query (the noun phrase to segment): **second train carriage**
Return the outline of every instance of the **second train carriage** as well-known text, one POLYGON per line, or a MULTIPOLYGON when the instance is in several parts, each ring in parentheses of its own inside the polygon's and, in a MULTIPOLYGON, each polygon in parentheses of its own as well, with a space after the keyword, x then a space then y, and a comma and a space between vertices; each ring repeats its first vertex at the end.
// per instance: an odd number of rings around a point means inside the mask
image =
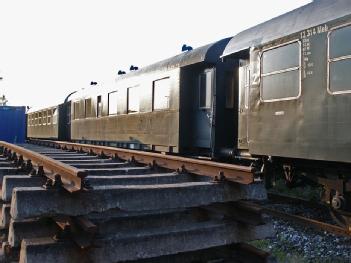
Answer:
POLYGON ((207 156, 211 157, 219 154, 225 147, 233 149, 235 133, 235 121, 233 117, 236 110, 232 91, 230 91, 231 101, 226 101, 228 90, 228 76, 232 77, 233 62, 223 63, 219 58, 230 39, 223 40, 181 54, 119 77, 116 82, 116 87, 105 89, 97 85, 83 90, 75 94, 71 99, 71 141, 93 143, 138 149, 207 156))

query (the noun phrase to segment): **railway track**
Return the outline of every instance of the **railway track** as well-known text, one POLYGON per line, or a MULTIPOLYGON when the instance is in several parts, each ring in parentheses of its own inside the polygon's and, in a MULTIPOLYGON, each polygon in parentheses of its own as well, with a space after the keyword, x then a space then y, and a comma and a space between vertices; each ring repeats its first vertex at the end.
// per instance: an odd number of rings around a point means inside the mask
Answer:
MULTIPOLYGON (((294 222, 301 225, 306 227, 310 227, 318 230, 327 231, 336 235, 351 237, 351 231, 350 229, 333 224, 327 223, 317 218, 311 218, 304 216, 300 214, 289 213, 283 210, 270 207, 268 207, 265 205, 258 205, 258 208, 261 208, 265 213, 275 217, 294 222)), ((328 214, 329 208, 324 205, 304 199, 275 193, 268 193, 268 200, 272 203, 288 204, 297 205, 301 205, 307 207, 316 208, 321 210, 325 210, 328 214)))
POLYGON ((242 243, 252 240, 265 238, 272 235, 272 227, 263 213, 243 200, 262 200, 267 197, 263 184, 254 182, 256 175, 251 168, 152 153, 98 146, 57 142, 35 141, 36 145, 28 144, 17 146, 1 142, 0 175, 2 179, 2 211, 0 219, 3 236, 4 259, 26 262, 190 262, 197 260, 204 262, 220 258, 224 262, 269 262, 273 260, 269 254, 254 249, 242 243))

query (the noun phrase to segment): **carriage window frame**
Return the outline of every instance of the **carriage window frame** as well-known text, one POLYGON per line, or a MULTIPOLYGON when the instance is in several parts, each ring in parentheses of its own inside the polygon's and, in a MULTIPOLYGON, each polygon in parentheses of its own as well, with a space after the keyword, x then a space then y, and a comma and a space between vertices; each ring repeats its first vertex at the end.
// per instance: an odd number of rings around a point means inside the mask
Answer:
POLYGON ((274 102, 285 101, 296 100, 300 98, 302 94, 302 44, 300 39, 297 39, 277 45, 273 46, 269 48, 263 49, 260 55, 260 101, 265 103, 274 102), (298 95, 294 97, 287 97, 274 99, 270 99, 266 100, 262 98, 263 90, 263 78, 266 76, 271 76, 284 73, 295 71, 297 71, 298 69, 299 75, 299 87, 298 95), (297 66, 281 70, 277 70, 272 72, 267 73, 263 73, 263 56, 264 52, 290 45, 296 43, 297 43, 299 47, 299 66, 297 66))
POLYGON ((76 120, 80 119, 80 114, 79 109, 80 111, 80 102, 79 100, 74 102, 73 103, 73 114, 74 118, 72 119, 76 120))
POLYGON ((348 24, 343 24, 332 28, 328 31, 327 38, 327 92, 331 95, 336 95, 349 94, 351 93, 351 89, 347 90, 339 91, 332 91, 331 88, 331 75, 330 68, 332 64, 332 63, 347 60, 351 60, 351 54, 347 55, 342 55, 344 56, 334 58, 330 58, 331 37, 331 35, 334 31, 347 27, 351 27, 351 23, 346 23, 348 24))
POLYGON ((84 101, 84 118, 92 118, 96 116, 94 116, 93 107, 93 99, 91 98, 85 98, 84 101))
POLYGON ((209 68, 200 73, 198 77, 198 89, 199 93, 198 102, 199 103, 198 106, 200 110, 208 110, 212 108, 213 104, 213 97, 214 91, 213 91, 215 83, 215 73, 213 68, 209 68), (202 82, 201 78, 204 74, 206 77, 206 79, 205 84, 206 84, 204 92, 205 98, 205 102, 203 106, 201 100, 203 92, 202 87, 202 82), (210 76, 210 84, 209 93, 208 90, 207 83, 208 85, 207 79, 208 73, 210 76), (207 100, 209 97, 209 104, 206 103, 208 102, 207 100))
POLYGON ((39 112, 38 117, 38 125, 41 126, 42 124, 42 112, 39 112))
POLYGON ((57 108, 53 108, 52 111, 52 125, 56 125, 57 124, 58 110, 57 108))
POLYGON ((161 111, 168 110, 170 109, 171 91, 171 81, 170 77, 166 77, 152 81, 152 111, 161 111), (168 97, 166 96, 164 96, 168 98, 167 101, 167 106, 165 107, 155 107, 156 94, 158 93, 156 87, 157 83, 167 80, 168 82, 168 88, 167 86, 168 92, 168 97))
POLYGON ((27 126, 30 127, 31 125, 31 115, 30 114, 26 115, 28 116, 27 119, 27 126))
POLYGON ((134 92, 136 89, 136 91, 141 87, 138 85, 130 87, 127 88, 127 114, 135 114, 140 113, 140 101, 141 103, 140 93, 137 92, 136 94, 138 94, 137 98, 138 102, 138 110, 136 111, 131 111, 130 106, 130 100, 132 99, 130 95, 130 90, 134 89, 134 92))
POLYGON ((36 113, 34 115, 34 126, 38 126, 38 119, 39 115, 40 114, 36 113))
POLYGON ((47 111, 47 125, 51 125, 52 123, 52 119, 51 121, 52 117, 52 110, 51 109, 47 111))
POLYGON ((28 126, 32 126, 32 115, 30 114, 28 114, 28 118, 27 123, 28 121, 28 126))
POLYGON ((47 125, 47 114, 48 114, 47 110, 46 110, 42 112, 42 125, 47 125))
POLYGON ((97 97, 96 106, 96 117, 98 118, 102 117, 103 113, 103 108, 102 95, 98 95, 97 97))
POLYGON ((114 116, 118 114, 118 91, 112 91, 108 93, 108 115, 110 116, 114 116), (115 99, 112 104, 114 108, 114 112, 111 113, 111 109, 112 109, 111 105, 111 101, 110 96, 112 93, 112 97, 115 96, 116 96, 115 99))

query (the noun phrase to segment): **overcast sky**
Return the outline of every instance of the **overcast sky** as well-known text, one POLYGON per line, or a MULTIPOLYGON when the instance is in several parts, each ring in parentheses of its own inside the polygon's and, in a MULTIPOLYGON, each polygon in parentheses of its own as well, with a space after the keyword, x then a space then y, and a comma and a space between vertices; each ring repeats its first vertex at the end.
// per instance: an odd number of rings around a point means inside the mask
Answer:
POLYGON ((217 0, 213 1, 203 0, 137 0, 131 1, 93 0, 29 0, 0 0, 0 75, 3 79, 0 83, 0 95, 5 94, 9 100, 8 105, 28 105, 37 108, 54 105, 62 102, 68 93, 88 86, 93 79, 103 85, 113 86, 118 69, 128 70, 131 64, 141 67, 180 53, 181 46, 185 43, 195 48, 220 39, 231 36, 241 31, 310 2, 309 0, 217 0))

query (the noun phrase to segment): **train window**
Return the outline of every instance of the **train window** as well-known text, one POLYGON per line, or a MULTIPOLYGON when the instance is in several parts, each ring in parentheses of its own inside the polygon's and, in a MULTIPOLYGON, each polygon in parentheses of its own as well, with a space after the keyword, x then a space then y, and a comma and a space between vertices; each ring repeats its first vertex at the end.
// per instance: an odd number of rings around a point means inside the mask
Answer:
POLYGON ((101 117, 102 115, 102 96, 100 95, 101 96, 97 96, 97 117, 101 117))
POLYGON ((57 108, 54 108, 52 114, 52 124, 55 125, 57 124, 57 116, 58 118, 57 113, 57 108))
POLYGON ((92 108, 92 99, 90 98, 86 99, 85 100, 85 118, 94 117, 93 111, 92 108))
POLYGON ((41 125, 42 123, 42 112, 40 112, 38 116, 38 125, 41 125))
POLYGON ((170 94, 170 78, 166 78, 158 80, 157 80, 153 82, 153 110, 160 110, 169 109, 170 105, 169 106, 170 94))
POLYGON ((74 119, 79 119, 79 101, 75 102, 74 103, 74 119))
POLYGON ((351 39, 351 26, 347 26, 331 31, 329 35, 329 42, 330 40, 329 47, 329 52, 330 50, 329 57, 332 59, 338 58, 351 55, 351 47, 350 43, 351 39))
POLYGON ((351 69, 351 47, 349 43, 351 39, 351 26, 343 26, 345 27, 338 28, 331 31, 328 36, 329 53, 328 56, 328 91, 333 94, 351 93, 351 77, 350 73, 351 69))
POLYGON ((207 109, 211 108, 212 98, 212 92, 213 74, 213 70, 208 70, 200 74, 199 79, 199 107, 202 109, 207 109))
POLYGON ((48 121, 48 111, 44 111, 43 114, 43 125, 46 125, 48 121))
POLYGON ((239 96, 238 98, 241 109, 240 110, 248 109, 249 107, 249 95, 250 73, 250 69, 249 65, 247 61, 242 60, 239 65, 238 76, 239 92, 239 96))
POLYGON ((115 92, 110 92, 108 95, 108 114, 111 115, 116 115, 117 113, 117 91, 113 91, 115 92))
POLYGON ((41 114, 43 114, 42 117, 43 115, 42 120, 42 124, 45 125, 47 124, 47 111, 45 111, 41 114))
POLYGON ((245 108, 248 109, 249 107, 249 97, 250 81, 250 70, 249 66, 246 66, 244 71, 245 71, 244 85, 245 93, 244 100, 245 98, 244 105, 245 103, 245 108))
POLYGON ((128 100, 127 98, 128 113, 135 113, 139 112, 139 93, 138 88, 136 85, 135 87, 131 87, 127 89, 127 94, 128 100))
POLYGON ((37 126, 38 124, 38 113, 35 113, 34 118, 34 125, 37 126))
POLYGON ((47 124, 50 125, 51 125, 52 111, 53 110, 48 110, 47 115, 47 124))
POLYGON ((300 96, 301 88, 301 65, 300 46, 300 42, 295 42, 281 46, 276 47, 263 51, 262 57, 261 70, 261 99, 266 102, 284 100, 295 99, 300 96))

